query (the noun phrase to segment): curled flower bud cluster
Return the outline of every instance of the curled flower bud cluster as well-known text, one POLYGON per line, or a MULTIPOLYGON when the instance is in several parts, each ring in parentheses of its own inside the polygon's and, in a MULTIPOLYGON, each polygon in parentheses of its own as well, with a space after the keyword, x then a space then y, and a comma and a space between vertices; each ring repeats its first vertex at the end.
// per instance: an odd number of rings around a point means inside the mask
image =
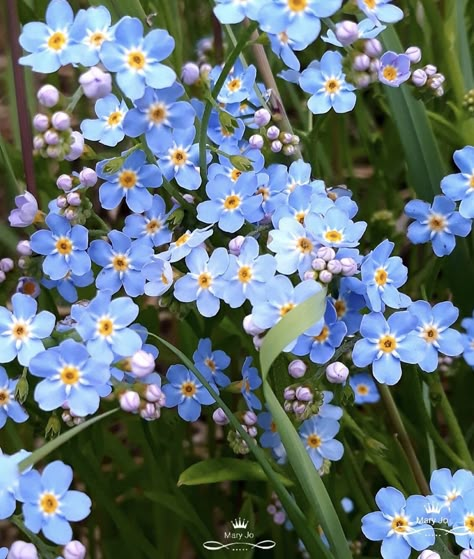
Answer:
POLYGON ((267 125, 270 124, 272 117, 271 113, 266 109, 262 108, 257 110, 254 115, 254 124, 260 128, 259 133, 252 135, 249 140, 251 147, 260 150, 267 146, 273 153, 281 153, 290 156, 294 154, 301 139, 297 135, 287 132, 281 131, 279 127, 272 124, 267 129, 267 125))
POLYGON ((437 70, 436 66, 430 64, 415 70, 412 74, 412 83, 419 89, 433 93, 436 97, 440 97, 444 95, 444 88, 445 76, 437 70))
POLYGON ((14 263, 12 259, 10 258, 2 258, 0 261, 0 283, 2 283, 5 281, 7 273, 11 272, 14 268, 14 263))
POLYGON ((463 102, 463 106, 464 108, 470 116, 474 116, 474 89, 469 90, 464 96, 463 102))
POLYGON ((143 420, 151 421, 159 418, 161 414, 161 409, 165 404, 165 396, 160 387, 156 384, 143 385, 134 385, 134 390, 128 388, 119 395, 119 403, 122 410, 131 413, 140 415, 143 420))
MULTIPOLYGON (((246 441, 242 439, 240 434, 234 430, 230 430, 227 437, 228 442, 230 447, 235 454, 245 455, 249 453, 250 451, 246 441)), ((244 423, 241 426, 248 434, 252 439, 256 439, 258 433, 257 429, 255 425, 250 426, 244 423)))
POLYGON ((298 386, 289 386, 285 388, 283 394, 285 402, 284 403, 284 409, 289 413, 294 413, 298 421, 302 421, 317 413, 320 406, 319 400, 317 396, 310 387, 303 385, 298 386))
POLYGON ((357 264, 354 259, 347 257, 336 259, 336 254, 333 248, 327 247, 321 247, 316 254, 316 258, 313 260, 312 265, 313 273, 310 270, 311 278, 318 279, 321 283, 328 284, 333 280, 334 276, 338 275, 347 276, 354 276, 357 272, 357 264))
POLYGON ((282 525, 287 521, 287 516, 284 510, 281 502, 275 493, 272 493, 271 501, 266 510, 267 510, 268 514, 273 517, 273 522, 277 525, 282 525))

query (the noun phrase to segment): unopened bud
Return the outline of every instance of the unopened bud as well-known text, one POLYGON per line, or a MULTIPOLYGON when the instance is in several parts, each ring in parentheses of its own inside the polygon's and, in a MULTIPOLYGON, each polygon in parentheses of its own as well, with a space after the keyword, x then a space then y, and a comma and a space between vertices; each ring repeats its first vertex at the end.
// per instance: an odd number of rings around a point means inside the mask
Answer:
POLYGON ((278 140, 274 140, 271 144, 270 148, 273 153, 278 153, 282 150, 283 146, 281 142, 278 140))
POLYGON ((369 57, 374 58, 375 58, 381 55, 383 49, 381 43, 378 39, 374 38, 373 39, 369 39, 365 41, 364 47, 364 51, 369 57))
POLYGON ((426 73, 423 69, 418 69, 413 72, 413 73, 411 78, 413 83, 416 87, 422 87, 426 84, 428 77, 426 73))
POLYGON ((52 125, 55 129, 60 131, 64 131, 70 128, 71 123, 70 116, 66 113, 62 111, 54 113, 51 119, 52 125))
POLYGON ((316 275, 315 271, 311 270, 307 270, 303 275, 303 280, 315 280, 317 276, 316 275))
POLYGON ((34 116, 33 121, 33 127, 39 132, 45 132, 49 127, 49 120, 48 116, 41 113, 39 113, 34 116))
POLYGON ((313 260, 311 265, 313 269, 314 270, 319 272, 321 271, 325 269, 326 269, 326 260, 322 258, 318 257, 314 259, 313 260))
POLYGON ((58 208, 62 209, 66 208, 68 204, 66 196, 61 195, 59 196, 58 196, 56 200, 56 204, 58 208))
POLYGON ((260 127, 264 127, 265 126, 269 123, 271 119, 271 115, 269 111, 265 109, 262 108, 257 110, 254 115, 254 120, 256 125, 260 127))
POLYGON ((65 545, 63 551, 63 555, 64 559, 84 559, 86 555, 86 549, 84 545, 80 542, 76 540, 74 540, 65 545))
POLYGON ((257 335, 252 338, 252 341, 256 350, 259 350, 261 347, 263 343, 263 338, 259 335, 257 335))
POLYGON ((92 187, 96 184, 98 179, 96 173, 94 169, 85 167, 80 173, 79 175, 79 179, 81 184, 86 187, 92 187))
POLYGON ((295 399, 295 389, 291 387, 286 387, 284 390, 283 395, 285 400, 290 401, 291 401, 295 399))
POLYGON ((154 356, 150 353, 143 350, 139 350, 131 357, 130 362, 131 374, 138 378, 142 378, 153 372, 155 369, 155 360, 154 356))
POLYGON ((28 256, 32 254, 32 252, 29 240, 21 240, 17 245, 16 249, 18 254, 22 255, 23 256, 28 256))
POLYGON ((360 54, 355 57, 353 62, 352 67, 355 71, 359 71, 361 72, 366 70, 369 68, 371 60, 370 59, 366 54, 360 54))
POLYGON ((79 158, 82 154, 84 150, 84 138, 80 132, 74 130, 71 134, 72 144, 71 144, 69 153, 64 157, 68 161, 73 161, 79 158))
POLYGON ((0 270, 6 273, 10 272, 14 267, 14 263, 12 259, 10 258, 2 258, 0 261, 0 270))
POLYGON ((217 408, 213 413, 212 417, 214 422, 218 425, 222 425, 221 426, 229 424, 229 420, 222 408, 217 408))
POLYGON ((297 400, 295 400, 292 405, 292 411, 297 415, 301 415, 305 412, 306 408, 306 404, 304 402, 297 400))
POLYGON ((147 403, 140 411, 140 414, 141 418, 150 421, 154 420, 158 418, 160 414, 160 409, 156 408, 155 404, 151 403, 147 403))
POLYGON ((18 540, 13 543, 10 547, 7 559, 38 559, 38 554, 36 548, 33 544, 18 540))
POLYGON ((417 46, 413 46, 406 49, 405 53, 409 58, 411 62, 411 63, 416 64, 420 62, 422 57, 421 49, 417 46))
POLYGON ((126 412, 132 413, 136 413, 140 406, 140 397, 138 393, 133 391, 126 391, 120 396, 119 401, 121 409, 126 412))
POLYGON ((270 140, 275 140, 279 137, 280 133, 280 129, 276 126, 272 126, 268 128, 267 133, 267 138, 270 140))
POLYGON ((245 237, 241 235, 238 236, 230 240, 228 246, 230 255, 231 254, 237 256, 239 256, 243 242, 245 241, 245 237))
POLYGON ((256 414, 252 411, 246 411, 243 416, 243 420, 245 424, 246 425, 250 427, 251 426, 255 425, 257 422, 257 418, 256 414))
POLYGON ((56 181, 56 186, 65 192, 67 192, 72 189, 73 185, 73 181, 71 176, 66 174, 61 174, 56 181))
POLYGON ((82 87, 85 96, 91 99, 99 99, 105 97, 111 93, 112 89, 112 78, 110 74, 103 72, 99 67, 93 67, 79 77, 79 82, 82 87))
POLYGON ((347 257, 339 259, 342 266, 342 274, 345 276, 352 276, 357 273, 357 264, 355 260, 351 258, 347 257))
POLYGON ((151 403, 159 403, 164 400, 164 394, 159 386, 154 384, 152 384, 147 386, 144 396, 147 401, 151 403))
POLYGON ((52 85, 46 84, 39 89, 37 93, 37 98, 39 103, 44 106, 48 108, 52 108, 57 104, 59 100, 60 94, 57 88, 52 85))
POLYGON ((60 139, 58 134, 55 130, 51 129, 48 129, 44 134, 44 139, 46 143, 47 144, 51 146, 55 146, 59 144, 60 139))
POLYGON ((296 399, 303 402, 308 402, 312 401, 314 396, 313 393, 310 388, 309 388, 305 386, 300 386, 296 389, 295 393, 296 399))
POLYGON ((196 83, 200 76, 200 70, 198 66, 193 62, 188 62, 183 65, 181 72, 181 78, 184 84, 188 85, 192 85, 196 83))
POLYGON ((33 139, 33 147, 35 150, 39 150, 43 149, 45 145, 45 141, 44 140, 43 135, 36 135, 33 139))
POLYGON ((249 144, 252 148, 257 149, 262 149, 264 145, 264 141, 263 137, 259 134, 253 134, 249 139, 249 144))
MULTIPOLYGON (((466 549, 462 551, 460 555, 460 559, 474 559, 474 549, 466 549)), ((427 558, 422 558, 425 559, 427 558)))
POLYGON ((437 73, 437 67, 433 65, 429 64, 430 65, 426 65, 423 69, 428 76, 431 76, 437 73))
POLYGON ((69 193, 68 193, 66 198, 69 205, 75 207, 76 207, 80 206, 81 202, 81 197, 79 193, 77 192, 71 192, 69 193))
POLYGON ((343 363, 339 362, 334 362, 326 367, 326 377, 329 382, 335 384, 341 384, 346 381, 349 374, 349 370, 343 363))
POLYGON ((357 23, 349 20, 344 20, 336 25, 335 34, 337 39, 343 46, 347 46, 353 43, 358 40, 359 36, 359 31, 357 23))
POLYGON ((303 361, 299 359, 294 359, 296 360, 291 361, 288 366, 288 372, 291 377, 296 378, 300 378, 304 376, 306 372, 307 368, 307 366, 303 361))
MULTIPOLYGON (((441 559, 440 555, 436 552, 431 550, 424 550, 418 557, 418 559, 441 559)), ((461 558, 464 559, 466 559, 465 558, 461 558)), ((461 556, 462 557, 462 553, 461 556)))
POLYGON ((333 274, 327 270, 324 270, 319 273, 319 278, 317 279, 323 283, 328 284, 332 281, 333 277, 333 274))
POLYGON ((4 273, 1 269, 0 271, 0 284, 4 282, 6 280, 6 276, 5 271, 4 273))
POLYGON ((342 265, 340 261, 335 259, 330 261, 327 264, 327 270, 333 274, 336 275, 341 273, 342 269, 342 265))
POLYGON ((322 259, 326 261, 327 262, 334 259, 336 255, 335 250, 329 247, 320 247, 317 252, 316 255, 317 257, 322 259))
POLYGON ((260 328, 256 325, 255 324, 252 319, 252 315, 247 315, 243 320, 243 327, 245 332, 250 335, 254 336, 262 334, 265 330, 264 330, 260 328))

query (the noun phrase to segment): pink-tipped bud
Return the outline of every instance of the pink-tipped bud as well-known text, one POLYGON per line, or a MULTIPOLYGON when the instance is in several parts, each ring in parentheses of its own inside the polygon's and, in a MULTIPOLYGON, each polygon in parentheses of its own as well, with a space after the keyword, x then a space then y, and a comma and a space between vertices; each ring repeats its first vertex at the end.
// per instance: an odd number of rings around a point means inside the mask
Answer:
POLYGON ((5 273, 7 273, 14 269, 14 263, 12 259, 10 258, 2 258, 0 261, 0 270, 5 273))
POLYGON ((201 77, 206 78, 207 78, 212 69, 212 67, 211 65, 207 63, 204 63, 200 65, 200 73, 201 77))
POLYGON ((276 140, 272 141, 270 148, 273 153, 278 153, 282 151, 283 145, 279 140, 276 140))
POLYGON ((335 250, 329 247, 320 247, 315 255, 319 258, 321 258, 327 262, 334 259, 336 255, 335 250))
POLYGON ((74 540, 65 545, 63 551, 63 555, 64 559, 84 559, 86 555, 86 549, 84 545, 80 542, 76 540, 74 540))
MULTIPOLYGON (((431 550, 424 550, 418 557, 418 559, 441 559, 440 555, 436 552, 431 550)), ((462 558, 462 553, 461 556, 462 558)))
POLYGON ((241 235, 237 235, 239 236, 235 237, 229 241, 228 247, 229 249, 229 253, 236 256, 239 256, 243 242, 245 241, 245 237, 241 235))
POLYGON ((340 261, 335 259, 334 260, 330 260, 327 264, 327 270, 333 274, 334 275, 340 274, 342 271, 342 265, 340 261))
POLYGON ((291 387, 286 387, 284 390, 283 395, 285 400, 290 401, 291 401, 295 399, 295 389, 291 387))
POLYGON ((33 253, 32 252, 29 240, 21 240, 23 241, 19 241, 16 247, 16 250, 19 255, 25 256, 29 256, 33 253))
POLYGON ((245 332, 250 335, 254 336, 262 334, 265 330, 264 330, 260 328, 256 325, 255 324, 252 319, 252 315, 247 315, 243 320, 243 327, 245 332))
POLYGON ((307 366, 303 361, 299 359, 294 359, 296 360, 291 361, 288 366, 288 372, 291 377, 296 378, 300 378, 304 376, 306 372, 307 368, 307 366))
POLYGON ((61 174, 58 178, 56 182, 57 187, 64 191, 65 192, 67 192, 72 189, 73 185, 73 182, 72 177, 66 174, 61 174))
POLYGON ((284 145, 283 148, 283 153, 287 156, 291 156, 296 152, 296 148, 295 145, 291 144, 287 145, 284 145))
POLYGON ((269 515, 273 516, 277 511, 275 505, 271 504, 267 506, 266 511, 267 511, 269 515))
POLYGON ((326 269, 326 260, 320 257, 318 257, 314 259, 313 260, 311 265, 313 269, 314 270, 319 272, 326 269))
POLYGON ((370 75, 366 73, 361 73, 363 74, 358 74, 355 79, 357 87, 357 88, 361 89, 365 88, 369 86, 371 82, 371 77, 370 75))
POLYGON ((197 64, 193 62, 188 62, 183 65, 181 72, 181 79, 185 85, 192 85, 196 83, 199 79, 200 75, 200 70, 197 64))
POLYGON ((246 425, 250 427, 255 425, 257 422, 257 418, 256 414, 252 411, 246 411, 243 416, 243 420, 245 424, 246 425))
POLYGON ((423 69, 428 76, 431 76, 437 73, 437 67, 433 65, 429 64, 430 65, 426 65, 423 69))
POLYGON ((54 146, 58 145, 60 140, 58 133, 54 130, 52 129, 48 129, 44 134, 44 141, 45 141, 47 145, 54 146))
POLYGON ((80 184, 86 187, 93 187, 97 182, 98 178, 96 173, 94 169, 85 167, 80 173, 79 176, 80 184))
POLYGON ((151 421, 157 419, 160 415, 160 408, 158 408, 152 403, 148 403, 141 409, 140 410, 140 417, 145 420, 147 421, 151 421))
POLYGON ((66 113, 62 111, 57 111, 59 112, 54 113, 51 119, 52 125, 56 130, 60 131, 64 131, 69 129, 71 124, 70 116, 66 113))
POLYGON ((144 396, 147 401, 151 403, 158 403, 162 402, 164 398, 164 394, 159 386, 154 384, 152 384, 147 386, 144 396))
POLYGON ((249 139, 249 144, 252 148, 257 149, 262 149, 264 145, 264 138, 259 134, 253 134, 249 139))
POLYGON ((293 138, 293 134, 286 132, 282 134, 280 138, 282 143, 285 144, 289 144, 292 142, 293 138))
POLYGON ((411 62, 411 63, 416 64, 420 62, 422 57, 422 53, 420 48, 416 46, 413 46, 406 49, 405 53, 409 58, 411 62))
POLYGON ((60 94, 57 88, 52 85, 46 84, 39 89, 37 93, 37 98, 39 103, 47 108, 51 108, 55 106, 59 101, 60 94))
POLYGON ((4 282, 6 280, 6 276, 5 271, 4 273, 1 269, 0 271, 0 284, 4 282))
POLYGON ((139 350, 131 357, 130 362, 131 374, 138 378, 142 378, 153 372, 155 369, 155 360, 154 356, 150 353, 144 350, 139 350))
POLYGON ((357 269, 358 270, 356 261, 353 258, 347 257, 339 259, 342 266, 342 274, 345 276, 352 276, 357 273, 357 269))
POLYGON ((49 129, 49 125, 50 125, 48 116, 41 113, 39 113, 34 116, 33 121, 33 128, 39 132, 44 132, 49 129))
POLYGON ((334 362, 326 367, 326 377, 329 382, 335 384, 341 384, 346 381, 349 374, 349 370, 343 363, 339 362, 334 362))
POLYGON ((80 206, 81 202, 81 197, 79 193, 77 192, 71 192, 69 193, 68 193, 66 198, 69 205, 75 207, 76 207, 80 206))
POLYGON ((33 139, 33 148, 36 150, 40 150, 44 148, 45 144, 45 143, 43 135, 36 135, 33 139))
POLYGON ((74 220, 77 216, 76 210, 74 208, 70 207, 68 207, 65 211, 63 215, 70 221, 74 220))
POLYGON ((94 100, 105 97, 111 93, 112 89, 112 78, 110 74, 103 72, 99 67, 93 67, 79 77, 79 82, 82 87, 85 96, 94 100))
MULTIPOLYGON (((460 555, 460 559, 474 559, 474 549, 466 549, 462 551, 460 555)), ((427 558, 422 558, 425 559, 427 558)))
POLYGON ((276 126, 272 126, 268 128, 267 133, 267 138, 270 140, 275 140, 279 137, 280 133, 280 129, 276 126))
POLYGON ((120 396, 119 401, 121 409, 126 412, 132 413, 136 413, 140 406, 140 397, 138 393, 133 391, 126 391, 120 396))
POLYGON ((15 541, 10 547, 8 555, 8 559, 38 559, 38 553, 35 546, 31 543, 29 543, 22 541, 15 541))
POLYGON ((381 55, 383 48, 381 43, 378 39, 374 38, 373 39, 369 39, 365 41, 364 47, 364 51, 369 57, 374 58, 375 58, 381 55))
POLYGON ((361 72, 367 70, 370 66, 371 59, 365 54, 358 54, 354 59, 352 66, 353 70, 361 72))
POLYGON ((344 20, 336 25, 335 34, 337 39, 343 46, 347 46, 353 43, 358 40, 359 36, 359 31, 357 23, 349 20, 344 20))
POLYGON ((310 402, 312 401, 314 396, 313 393, 310 388, 309 388, 305 386, 299 386, 296 390, 295 395, 297 400, 304 402, 310 402))
POLYGON ((325 284, 329 284, 332 280, 333 278, 333 274, 327 270, 324 270, 319 273, 319 281, 325 284))
POLYGON ((306 409, 306 405, 304 402, 297 400, 295 400, 292 405, 292 410, 296 415, 300 415, 304 413, 306 409))
POLYGON ((303 280, 314 280, 316 279, 316 275, 315 271, 309 270, 303 273, 303 280))
POLYGON ((284 524, 286 521, 286 513, 283 511, 277 511, 273 516, 273 520, 275 524, 280 526, 284 524))
POLYGON ((411 79, 413 83, 416 87, 422 87, 426 84, 428 77, 426 73, 423 69, 418 69, 413 72, 411 79))
POLYGON ((221 426, 229 424, 229 420, 222 408, 217 408, 213 413, 212 417, 214 422, 218 425, 222 425, 221 426))
POLYGON ((61 195, 59 196, 58 196, 56 200, 56 204, 58 208, 62 209, 66 208, 68 204, 67 199, 65 196, 61 195))
POLYGON ((262 127, 266 126, 270 121, 271 119, 271 115, 269 111, 265 109, 262 108, 257 110, 254 115, 254 121, 257 126, 262 127))

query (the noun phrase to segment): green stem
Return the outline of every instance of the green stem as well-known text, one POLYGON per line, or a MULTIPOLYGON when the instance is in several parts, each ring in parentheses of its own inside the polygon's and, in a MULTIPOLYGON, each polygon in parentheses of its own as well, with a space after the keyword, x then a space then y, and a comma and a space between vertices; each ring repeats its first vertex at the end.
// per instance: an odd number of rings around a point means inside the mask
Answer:
POLYGON ((110 227, 109 226, 99 215, 94 212, 90 214, 90 219, 95 222, 101 227, 97 230, 92 230, 96 232, 101 230, 101 232, 105 231, 105 236, 110 231, 110 227))
MULTIPOLYGON (((239 55, 244 48, 252 34, 258 28, 258 22, 252 22, 242 33, 237 43, 231 52, 224 66, 216 83, 211 92, 212 99, 216 100, 226 79, 239 55)), ((205 106, 201 123, 201 128, 199 138, 199 162, 201 177, 204 184, 207 175, 206 150, 208 125, 212 110, 212 103, 207 99, 205 106)))
POLYGON ((71 98, 69 103, 66 109, 66 112, 71 113, 73 112, 77 104, 82 97, 83 93, 82 86, 79 86, 71 98))
POLYGON ((407 459, 417 484, 422 494, 426 495, 430 494, 430 490, 424 474, 410 439, 406 430, 395 402, 388 386, 384 384, 379 384, 379 391, 383 402, 401 445, 406 454, 407 459))
POLYGON ((12 516, 10 520, 21 532, 27 536, 31 543, 35 545, 40 554, 41 559, 54 559, 58 554, 55 552, 48 546, 37 536, 32 532, 24 525, 23 521, 20 516, 12 516))

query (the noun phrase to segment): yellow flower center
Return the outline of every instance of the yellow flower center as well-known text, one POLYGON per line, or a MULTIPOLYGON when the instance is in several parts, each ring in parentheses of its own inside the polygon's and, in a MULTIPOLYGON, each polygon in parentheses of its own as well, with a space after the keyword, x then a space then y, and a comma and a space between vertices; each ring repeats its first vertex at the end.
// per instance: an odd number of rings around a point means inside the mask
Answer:
POLYGON ((389 81, 393 81, 397 78, 398 74, 398 73, 397 69, 393 66, 389 65, 383 68, 383 75, 386 80, 389 81))
POLYGON ((183 245, 184 244, 189 240, 191 234, 185 233, 177 239, 175 243, 178 247, 183 245))
POLYGON ((226 197, 223 204, 225 209, 230 211, 234 211, 235 210, 239 207, 241 203, 241 198, 237 195, 233 194, 226 197))
POLYGON ((295 215, 295 219, 301 224, 303 224, 305 219, 306 213, 307 212, 302 211, 301 212, 297 212, 295 215))
POLYGON ((35 293, 36 289, 36 284, 32 281, 25 281, 23 284, 21 289, 22 293, 32 296, 35 293))
POLYGON ((128 65, 133 69, 136 71, 140 71, 141 70, 145 67, 146 63, 146 59, 144 53, 140 51, 133 51, 128 54, 128 65))
POLYGON ((262 186, 257 189, 257 194, 261 194, 263 199, 264 200, 268 200, 270 196, 270 192, 268 187, 266 187, 262 186))
POLYGON ((384 352, 385 353, 391 353, 396 350, 397 346, 397 343, 395 337, 391 335, 388 334, 383 336, 379 339, 378 344, 380 351, 384 352))
POLYGON ((167 278, 164 273, 162 274, 161 275, 161 281, 164 285, 168 285, 169 283, 168 279, 167 278))
POLYGON ((113 111, 108 117, 107 122, 108 126, 112 128, 117 126, 122 122, 124 114, 120 111, 113 111))
POLYGON ((198 284, 201 289, 209 289, 212 283, 212 278, 210 274, 206 272, 204 272, 199 275, 197 280, 198 284))
POLYGON ((174 166, 182 166, 186 164, 188 157, 187 153, 183 149, 179 148, 174 150, 171 153, 171 160, 174 166))
POLYGON ((195 395, 197 391, 197 389, 195 383, 191 381, 187 381, 189 382, 184 382, 181 386, 181 392, 184 396, 189 398, 195 395))
POLYGON ((334 78, 329 78, 324 85, 325 90, 327 94, 336 94, 340 91, 341 85, 340 81, 334 78))
POLYGON ((10 399, 10 395, 8 391, 3 389, 0 389, 0 407, 5 406, 9 403, 10 399))
POLYGON ((73 245, 70 239, 66 237, 60 237, 56 242, 55 246, 57 251, 62 255, 68 255, 72 252, 73 248, 73 245))
POLYGON ((284 44, 287 44, 289 39, 287 34, 284 30, 282 33, 281 31, 278 35, 280 42, 284 44))
POLYGON ((107 317, 103 317, 105 318, 101 318, 98 322, 97 328, 98 334, 104 337, 108 337, 112 335, 114 330, 114 325, 111 319, 107 317))
POLYGON ((320 447, 322 443, 321 439, 317 434, 313 433, 307 437, 307 443, 310 448, 315 449, 319 448, 320 447))
POLYGON ((270 431, 273 433, 277 432, 277 426, 275 422, 273 420, 270 425, 270 431))
POLYGON ((324 236, 327 241, 333 243, 338 243, 342 241, 343 237, 341 233, 339 231, 335 230, 330 230, 325 232, 324 236))
POLYGON ((126 189, 130 189, 136 186, 137 182, 137 176, 135 172, 126 170, 127 171, 122 171, 119 176, 119 182, 122 188, 126 189))
POLYGON ((469 182, 469 186, 474 189, 474 174, 472 175, 471 176, 469 182))
POLYGON ((429 228, 433 231, 437 232, 441 232, 445 230, 446 226, 446 220, 443 215, 436 214, 432 214, 429 219, 428 224, 429 228))
POLYGON ((306 9, 308 2, 308 0, 288 0, 288 6, 291 11, 296 12, 300 12, 306 9))
POLYGON ((370 9, 374 9, 376 6, 376 0, 364 0, 365 5, 370 9))
POLYGON ((92 46, 96 48, 99 48, 105 40, 107 38, 105 34, 99 31, 91 34, 89 38, 89 41, 92 46))
POLYGON ((18 320, 13 326, 11 330, 12 336, 17 340, 24 340, 28 338, 29 336, 29 329, 27 323, 21 320, 18 320))
POLYGON ((65 46, 67 42, 67 36, 62 32, 56 30, 49 38, 47 44, 50 49, 56 51, 61 51, 65 46))
POLYGON ((115 271, 120 272, 124 272, 128 270, 129 266, 129 260, 125 255, 121 254, 118 254, 113 257, 112 264, 115 271))
POLYGON ((213 373, 216 369, 216 366, 214 360, 210 358, 206 358, 205 361, 205 363, 209 368, 213 373))
POLYGON ((65 384, 70 385, 74 385, 79 381, 80 377, 80 371, 74 366, 70 365, 66 365, 61 369, 60 376, 61 381, 65 384))
POLYGON ((54 494, 50 493, 44 493, 40 498, 39 506, 42 512, 48 515, 52 515, 56 512, 59 507, 59 503, 57 499, 54 494))
POLYGON ((392 520, 391 524, 391 528, 396 532, 400 534, 400 533, 404 533, 407 531, 409 524, 407 518, 402 516, 397 516, 392 520))
POLYGON ((446 497, 447 497, 447 499, 450 503, 454 501, 460 496, 460 492, 456 490, 453 490, 448 493, 446 497))
POLYGON ((369 389, 367 385, 363 384, 359 384, 356 388, 356 391, 359 395, 364 396, 368 394, 369 393, 369 389))
POLYGON ((280 307, 280 316, 284 316, 294 308, 295 308, 296 304, 290 302, 285 304, 280 307))
POLYGON ((465 518, 464 524, 468 531, 474 533, 474 515, 470 514, 469 516, 468 514, 465 518))
POLYGON ((388 278, 388 274, 386 270, 384 268, 380 268, 376 270, 374 277, 375 281, 378 286, 384 286, 387 282, 388 278))
POLYGON ((344 301, 340 299, 335 302, 335 308, 337 315, 338 318, 340 318, 344 316, 346 312, 346 305, 344 301))
POLYGON ((234 92, 240 90, 242 83, 240 79, 238 78, 234 78, 227 83, 227 87, 229 91, 234 92))
POLYGON ((238 272, 238 278, 241 283, 248 283, 252 278, 252 271, 251 267, 245 265, 241 267, 240 268, 238 272))
POLYGON ((325 324, 320 334, 316 336, 313 336, 313 338, 316 342, 321 343, 322 343, 328 339, 330 331, 329 330, 329 329, 325 324))
POLYGON ((242 173, 243 172, 235 168, 231 171, 230 176, 231 180, 235 182, 241 175, 242 173))
POLYGON ((435 326, 431 325, 432 326, 427 326, 423 329, 422 336, 425 341, 429 343, 433 343, 439 338, 439 334, 438 330, 435 326))
POLYGON ((149 108, 148 115, 149 120, 156 124, 160 124, 166 119, 167 115, 167 111, 165 105, 162 103, 156 103, 149 108))
POLYGON ((148 234, 152 234, 159 230, 161 226, 161 222, 156 219, 151 219, 146 225, 145 229, 148 234))
POLYGON ((313 245, 311 241, 307 238, 299 238, 296 244, 297 248, 301 253, 305 254, 309 254, 313 249, 313 245))

